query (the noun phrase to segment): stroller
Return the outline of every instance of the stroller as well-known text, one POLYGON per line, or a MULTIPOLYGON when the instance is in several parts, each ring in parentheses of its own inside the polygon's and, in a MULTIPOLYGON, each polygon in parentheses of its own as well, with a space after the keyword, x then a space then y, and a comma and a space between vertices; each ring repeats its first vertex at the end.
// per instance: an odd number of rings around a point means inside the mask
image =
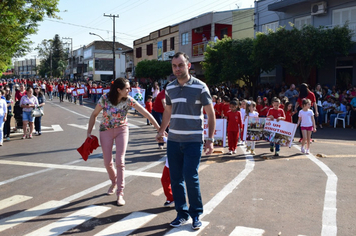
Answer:
POLYGON ((22 108, 20 106, 20 101, 17 101, 14 106, 14 116, 16 123, 16 127, 17 131, 19 129, 23 129, 23 125, 22 112, 22 108))

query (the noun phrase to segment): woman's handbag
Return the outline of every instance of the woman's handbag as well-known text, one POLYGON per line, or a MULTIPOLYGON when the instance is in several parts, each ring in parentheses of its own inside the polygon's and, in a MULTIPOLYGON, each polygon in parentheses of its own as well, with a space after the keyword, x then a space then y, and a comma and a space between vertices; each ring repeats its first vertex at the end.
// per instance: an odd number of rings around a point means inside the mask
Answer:
POLYGON ((39 107, 37 107, 33 109, 31 113, 31 116, 34 117, 42 117, 44 114, 43 110, 39 107))

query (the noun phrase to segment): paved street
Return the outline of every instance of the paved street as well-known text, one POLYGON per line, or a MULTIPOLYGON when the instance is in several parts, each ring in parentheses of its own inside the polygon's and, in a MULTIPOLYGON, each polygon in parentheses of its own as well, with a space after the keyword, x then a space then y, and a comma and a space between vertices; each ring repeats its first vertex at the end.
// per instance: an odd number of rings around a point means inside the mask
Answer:
MULTIPOLYGON (((203 156, 199 170, 204 208, 204 213, 201 217, 204 226, 198 231, 191 230, 191 222, 177 229, 170 228, 169 224, 176 216, 174 208, 162 207, 165 200, 160 180, 165 160, 165 150, 158 149, 154 137, 156 132, 153 127, 146 125, 146 119, 133 113, 129 114, 130 132, 130 139, 126 157, 126 182, 125 195, 126 205, 120 208, 116 204, 116 197, 105 194, 110 185, 99 147, 85 163, 76 150, 86 138, 86 127, 94 105, 86 102, 84 107, 56 100, 46 102, 45 115, 42 119, 43 134, 32 139, 21 140, 21 134, 15 134, 0 149, 0 235, 149 235, 219 235, 277 236, 356 235, 356 187, 356 130, 337 128, 325 128, 315 133, 310 155, 301 155, 298 142, 290 148, 281 148, 280 157, 276 158, 269 152, 268 143, 257 143, 256 148, 257 155, 253 157, 244 152, 245 148, 241 146, 235 156, 216 154, 209 156, 203 156), (316 157, 322 153, 327 157, 316 157)), ((92 134, 98 135, 98 121, 92 134)), ((298 133, 295 140, 299 140, 298 133)))

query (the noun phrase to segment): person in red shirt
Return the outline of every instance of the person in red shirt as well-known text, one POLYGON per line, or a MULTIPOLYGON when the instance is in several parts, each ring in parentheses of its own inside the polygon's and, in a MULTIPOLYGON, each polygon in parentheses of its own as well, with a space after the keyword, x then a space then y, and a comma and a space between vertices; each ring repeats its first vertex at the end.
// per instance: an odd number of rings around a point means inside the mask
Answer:
POLYGON ((263 104, 261 96, 258 96, 256 100, 256 110, 260 115, 261 113, 261 111, 264 105, 263 104))
POLYGON ((286 115, 285 121, 288 122, 292 123, 292 118, 295 113, 293 110, 293 104, 289 102, 286 102, 285 106, 284 107, 285 117, 286 115))
POLYGON ((241 113, 237 110, 238 108, 238 102, 234 100, 230 102, 230 107, 229 105, 230 110, 226 113, 225 117, 227 118, 228 124, 227 130, 228 134, 228 142, 229 150, 228 154, 231 155, 236 153, 236 150, 239 137, 239 134, 241 130, 242 124, 241 113))
MULTIPOLYGON (((166 105, 165 94, 165 90, 168 83, 166 83, 163 88, 161 92, 159 93, 155 99, 154 104, 153 102, 152 113, 153 117, 154 117, 159 125, 161 125, 163 114, 166 105)), ((158 145, 159 149, 163 149, 164 143, 163 141, 162 143, 158 143, 158 145)), ((165 131, 168 132, 168 130, 165 131)))
MULTIPOLYGON (((268 118, 272 120, 276 119, 277 121, 277 122, 281 120, 285 120, 285 116, 286 117, 283 109, 279 108, 280 102, 280 101, 278 98, 274 98, 272 104, 273 108, 270 108, 267 114, 267 118, 268 118)), ((275 154, 275 156, 279 156, 280 146, 279 144, 274 144, 272 141, 270 144, 270 151, 273 152, 274 152, 274 146, 276 147, 275 154)))
POLYGON ((230 110, 230 98, 226 96, 223 98, 224 102, 221 106, 221 116, 222 118, 226 117, 227 112, 230 110))
MULTIPOLYGON (((152 105, 153 107, 152 100, 152 95, 148 95, 147 100, 145 104, 145 106, 146 110, 150 113, 152 113, 152 105)), ((151 125, 150 121, 147 119, 147 125, 151 125)))
POLYGON ((63 102, 64 96, 64 90, 65 90, 63 82, 60 82, 58 86, 58 92, 59 94, 60 102, 63 102))
POLYGON ((216 102, 215 106, 214 104, 214 108, 215 114, 217 119, 221 118, 221 111, 222 113, 221 106, 222 106, 221 99, 220 97, 217 97, 216 102))
POLYGON ((266 117, 268 112, 271 107, 269 104, 268 98, 264 97, 263 100, 263 106, 260 111, 259 114, 260 117, 266 117))

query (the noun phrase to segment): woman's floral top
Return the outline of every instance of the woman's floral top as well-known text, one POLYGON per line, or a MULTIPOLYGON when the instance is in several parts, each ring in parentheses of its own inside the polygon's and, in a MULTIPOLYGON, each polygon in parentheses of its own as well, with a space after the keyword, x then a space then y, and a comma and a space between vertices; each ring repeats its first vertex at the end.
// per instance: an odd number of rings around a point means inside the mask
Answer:
POLYGON ((106 94, 105 94, 99 99, 98 103, 103 109, 103 114, 101 122, 99 131, 104 131, 115 128, 125 125, 128 125, 127 120, 127 114, 129 109, 133 107, 135 107, 136 102, 132 97, 128 96, 128 98, 124 101, 122 101, 115 106, 110 102, 106 94))

